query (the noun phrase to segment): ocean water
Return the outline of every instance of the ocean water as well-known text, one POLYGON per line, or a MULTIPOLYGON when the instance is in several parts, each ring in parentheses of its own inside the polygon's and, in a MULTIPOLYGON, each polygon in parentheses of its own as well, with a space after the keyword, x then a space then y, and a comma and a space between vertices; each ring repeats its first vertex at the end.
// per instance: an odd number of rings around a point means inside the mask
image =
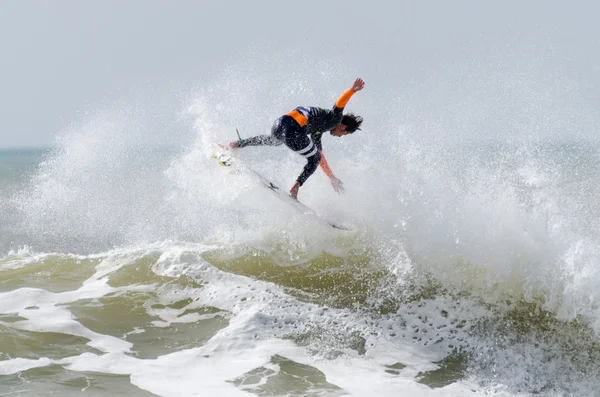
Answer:
MULTIPOLYGON (((50 395, 207 396, 597 396, 600 375, 600 147, 596 141, 581 139, 450 139, 397 125, 372 140, 373 126, 345 139, 323 137, 329 163, 345 184, 346 194, 337 196, 320 170, 301 188, 299 199, 321 214, 352 227, 350 233, 329 228, 291 209, 246 175, 217 165, 210 157, 214 143, 236 136, 225 120, 235 112, 208 95, 193 101, 185 111, 192 133, 186 145, 142 146, 135 116, 126 113, 93 115, 58 135, 54 147, 42 149, 7 149, 0 151, 0 394, 20 396, 50 395)), ((289 186, 304 164, 284 147, 240 149, 237 156, 282 186, 289 186)))

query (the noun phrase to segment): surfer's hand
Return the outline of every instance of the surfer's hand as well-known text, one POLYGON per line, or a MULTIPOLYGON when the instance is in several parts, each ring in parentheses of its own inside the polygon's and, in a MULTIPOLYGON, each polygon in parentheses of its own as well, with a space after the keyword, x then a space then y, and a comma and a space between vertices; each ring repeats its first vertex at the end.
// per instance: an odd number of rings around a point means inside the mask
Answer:
POLYGON ((297 198, 298 192, 300 187, 299 182, 296 181, 296 182, 293 187, 292 187, 290 191, 290 195, 295 199, 297 200, 297 198))
POLYGON ((343 182, 339 179, 334 176, 333 175, 330 179, 332 185, 334 190, 339 194, 344 192, 343 182))
POLYGON ((356 92, 362 90, 365 84, 363 80, 361 78, 357 78, 353 84, 351 88, 352 90, 356 92))

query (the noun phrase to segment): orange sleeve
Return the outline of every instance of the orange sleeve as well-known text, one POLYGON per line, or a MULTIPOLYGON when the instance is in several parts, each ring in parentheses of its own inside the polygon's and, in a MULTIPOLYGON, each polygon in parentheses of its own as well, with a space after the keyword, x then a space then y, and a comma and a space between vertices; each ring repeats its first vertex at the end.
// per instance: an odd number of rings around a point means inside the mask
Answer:
POLYGON ((336 107, 340 108, 344 108, 352 96, 355 92, 354 90, 350 89, 348 89, 340 96, 336 102, 336 107))
POLYGON ((319 151, 321 155, 320 165, 325 174, 330 178, 333 177, 333 174, 322 151, 319 151))

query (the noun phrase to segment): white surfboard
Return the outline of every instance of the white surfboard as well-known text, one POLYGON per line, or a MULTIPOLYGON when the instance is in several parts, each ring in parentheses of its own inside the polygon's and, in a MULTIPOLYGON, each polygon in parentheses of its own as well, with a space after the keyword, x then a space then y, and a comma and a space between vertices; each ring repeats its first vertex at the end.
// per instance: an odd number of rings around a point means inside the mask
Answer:
MULTIPOLYGON (((313 210, 293 197, 287 192, 283 190, 278 186, 247 165, 242 166, 249 171, 251 175, 255 176, 263 186, 267 188, 272 192, 280 199, 300 212, 306 215, 311 216, 320 222, 327 224, 332 227, 339 230, 350 231, 351 229, 336 222, 330 220, 318 214, 313 210)), ((212 158, 216 159, 219 165, 228 167, 234 165, 234 164, 239 165, 232 156, 227 153, 218 151, 213 154, 212 158)))

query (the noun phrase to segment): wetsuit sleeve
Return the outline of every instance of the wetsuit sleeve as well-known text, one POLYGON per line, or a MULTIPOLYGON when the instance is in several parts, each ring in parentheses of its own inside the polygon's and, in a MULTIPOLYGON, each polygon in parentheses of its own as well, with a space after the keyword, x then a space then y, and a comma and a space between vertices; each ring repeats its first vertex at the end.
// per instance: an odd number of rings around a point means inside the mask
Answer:
POLYGON ((331 115, 331 120, 341 120, 343 112, 343 110, 355 92, 351 89, 348 89, 340 96, 334 105, 332 109, 333 113, 331 115))
POLYGON ((348 89, 339 97, 335 104, 335 107, 338 108, 343 109, 347 104, 352 96, 354 95, 355 91, 351 89, 348 89))
POLYGON ((321 160, 321 155, 319 151, 316 151, 314 155, 308 158, 307 159, 307 163, 304 168, 302 172, 299 176, 297 180, 301 187, 307 179, 314 173, 321 160))
POLYGON ((242 148, 248 146, 259 146, 264 145, 273 146, 277 146, 283 143, 270 135, 261 135, 241 140, 238 147, 242 148))

